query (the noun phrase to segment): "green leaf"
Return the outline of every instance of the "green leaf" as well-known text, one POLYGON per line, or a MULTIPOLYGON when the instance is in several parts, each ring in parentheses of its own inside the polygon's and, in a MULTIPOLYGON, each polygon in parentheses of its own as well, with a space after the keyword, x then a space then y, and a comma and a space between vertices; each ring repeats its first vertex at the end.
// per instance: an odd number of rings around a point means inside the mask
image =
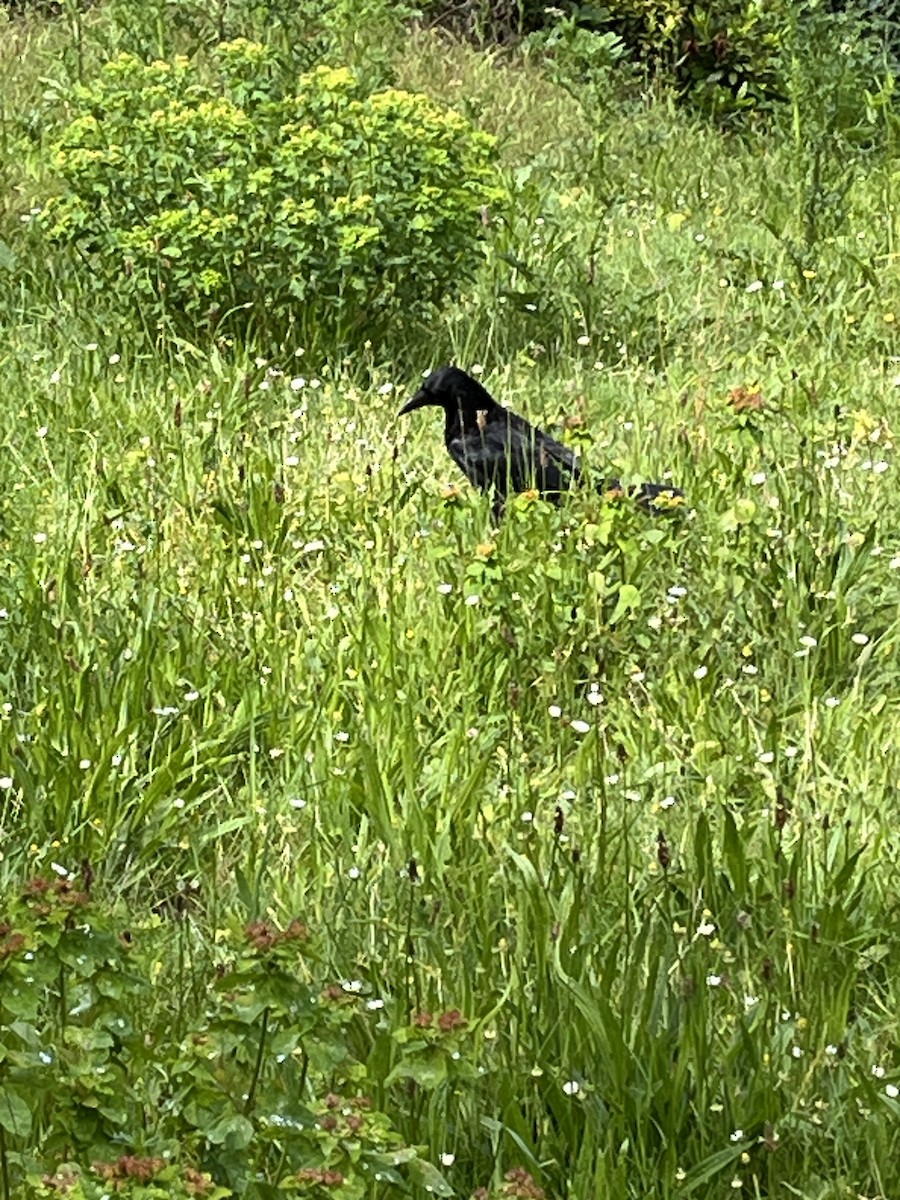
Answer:
POLYGON ((709 1182, 726 1168, 741 1158, 742 1147, 738 1146, 717 1151, 701 1161, 694 1169, 690 1171, 679 1187, 679 1194, 688 1195, 709 1182))
POLYGON ((2 1086, 0 1090, 0 1127, 15 1137, 25 1138, 31 1133, 31 1111, 29 1106, 23 1098, 9 1086, 2 1086))
POLYGON ((639 591, 633 584, 624 583, 619 586, 617 602, 609 619, 609 624, 614 625, 624 616, 634 611, 640 607, 641 599, 639 591))
POLYGON ((386 1083, 390 1084, 398 1079, 410 1079, 426 1090, 433 1090, 445 1082, 448 1076, 446 1058, 443 1052, 434 1046, 414 1055, 410 1055, 399 1063, 388 1076, 386 1083))
POLYGON ((748 887, 746 858, 743 845, 734 816, 730 810, 726 808, 724 812, 724 852, 735 891, 739 897, 744 896, 748 887))
POLYGON ((438 1169, 428 1161, 416 1157, 408 1163, 408 1173, 412 1182, 431 1194, 439 1196, 452 1196, 455 1192, 438 1169))
POLYGON ((724 532, 732 532, 752 521, 756 514, 757 508, 755 501, 749 498, 741 498, 721 516, 721 526, 724 532))
POLYGON ((203 1131, 208 1141, 215 1145, 221 1145, 230 1150, 237 1151, 245 1150, 253 1140, 254 1130, 252 1123, 241 1114, 229 1113, 203 1131))

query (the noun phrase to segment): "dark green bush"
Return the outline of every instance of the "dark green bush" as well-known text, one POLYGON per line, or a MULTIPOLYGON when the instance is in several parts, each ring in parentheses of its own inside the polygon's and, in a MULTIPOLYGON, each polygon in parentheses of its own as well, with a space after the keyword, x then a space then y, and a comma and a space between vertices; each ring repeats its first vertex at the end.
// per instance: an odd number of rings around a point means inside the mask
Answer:
POLYGON ((54 163, 63 188, 46 206, 40 225, 52 241, 79 249, 103 285, 140 300, 156 317, 211 328, 239 308, 336 337, 363 332, 372 335, 397 316, 420 317, 464 279, 477 262, 481 207, 493 199, 492 139, 423 96, 392 89, 368 95, 350 69, 319 67, 288 86, 273 54, 262 45, 240 40, 216 47, 208 76, 186 57, 146 64, 126 54, 107 64, 92 85, 75 89, 70 101, 75 114, 55 148, 54 163))
POLYGON ((683 99, 715 116, 768 107, 790 97, 793 69, 798 58, 821 55, 824 48, 837 52, 849 29, 861 40, 870 59, 883 47, 900 46, 897 28, 898 0, 729 0, 715 5, 705 0, 620 0, 608 4, 563 0, 552 6, 532 0, 507 0, 499 5, 483 0, 470 0, 462 5, 441 0, 423 0, 425 15, 460 25, 485 40, 506 41, 536 35, 555 58, 560 52, 587 65, 594 59, 628 58, 674 83, 683 99), (589 41, 584 33, 617 38, 616 42, 589 41))

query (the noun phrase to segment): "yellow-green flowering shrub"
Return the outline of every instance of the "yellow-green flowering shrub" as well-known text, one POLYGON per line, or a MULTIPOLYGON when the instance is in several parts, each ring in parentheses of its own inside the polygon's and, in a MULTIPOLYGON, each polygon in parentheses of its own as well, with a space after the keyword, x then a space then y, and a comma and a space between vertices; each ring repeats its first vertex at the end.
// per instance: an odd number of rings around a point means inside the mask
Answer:
POLYGON ((393 89, 368 94, 350 70, 322 66, 300 77, 288 91, 267 47, 241 40, 216 47, 211 76, 185 57, 149 63, 124 54, 106 65, 95 83, 74 91, 74 116, 55 146, 54 163, 63 187, 46 207, 42 226, 54 241, 75 245, 103 282, 149 300, 167 315, 204 325, 241 306, 341 332, 374 328, 401 313, 419 316, 467 276, 477 259, 481 207, 495 197, 491 138, 424 96, 393 89))

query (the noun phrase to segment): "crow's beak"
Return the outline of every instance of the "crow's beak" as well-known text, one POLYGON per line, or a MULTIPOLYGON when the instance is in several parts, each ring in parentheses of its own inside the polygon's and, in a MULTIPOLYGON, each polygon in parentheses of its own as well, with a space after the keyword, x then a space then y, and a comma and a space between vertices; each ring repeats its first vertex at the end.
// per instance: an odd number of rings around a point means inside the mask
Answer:
POLYGON ((398 415, 403 415, 415 410, 433 403, 431 396, 421 388, 415 394, 398 413, 398 415))

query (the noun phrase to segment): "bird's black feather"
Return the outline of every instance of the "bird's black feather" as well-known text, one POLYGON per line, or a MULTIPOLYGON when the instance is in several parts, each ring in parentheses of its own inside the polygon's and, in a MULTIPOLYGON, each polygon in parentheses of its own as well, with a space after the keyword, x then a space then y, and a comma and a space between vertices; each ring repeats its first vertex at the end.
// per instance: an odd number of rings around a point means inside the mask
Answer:
MULTIPOLYGON (((445 444, 450 455, 474 486, 493 494, 496 512, 501 512, 507 495, 532 489, 555 502, 581 480, 581 466, 572 451, 520 416, 500 406, 480 383, 459 368, 447 365, 430 374, 419 390, 401 410, 401 414, 426 406, 442 407, 445 415, 445 444)), ((659 496, 682 496, 681 490, 661 484, 646 483, 631 491, 640 504, 650 507, 659 496)), ((598 482, 598 491, 622 491, 618 480, 610 479, 598 482)))

